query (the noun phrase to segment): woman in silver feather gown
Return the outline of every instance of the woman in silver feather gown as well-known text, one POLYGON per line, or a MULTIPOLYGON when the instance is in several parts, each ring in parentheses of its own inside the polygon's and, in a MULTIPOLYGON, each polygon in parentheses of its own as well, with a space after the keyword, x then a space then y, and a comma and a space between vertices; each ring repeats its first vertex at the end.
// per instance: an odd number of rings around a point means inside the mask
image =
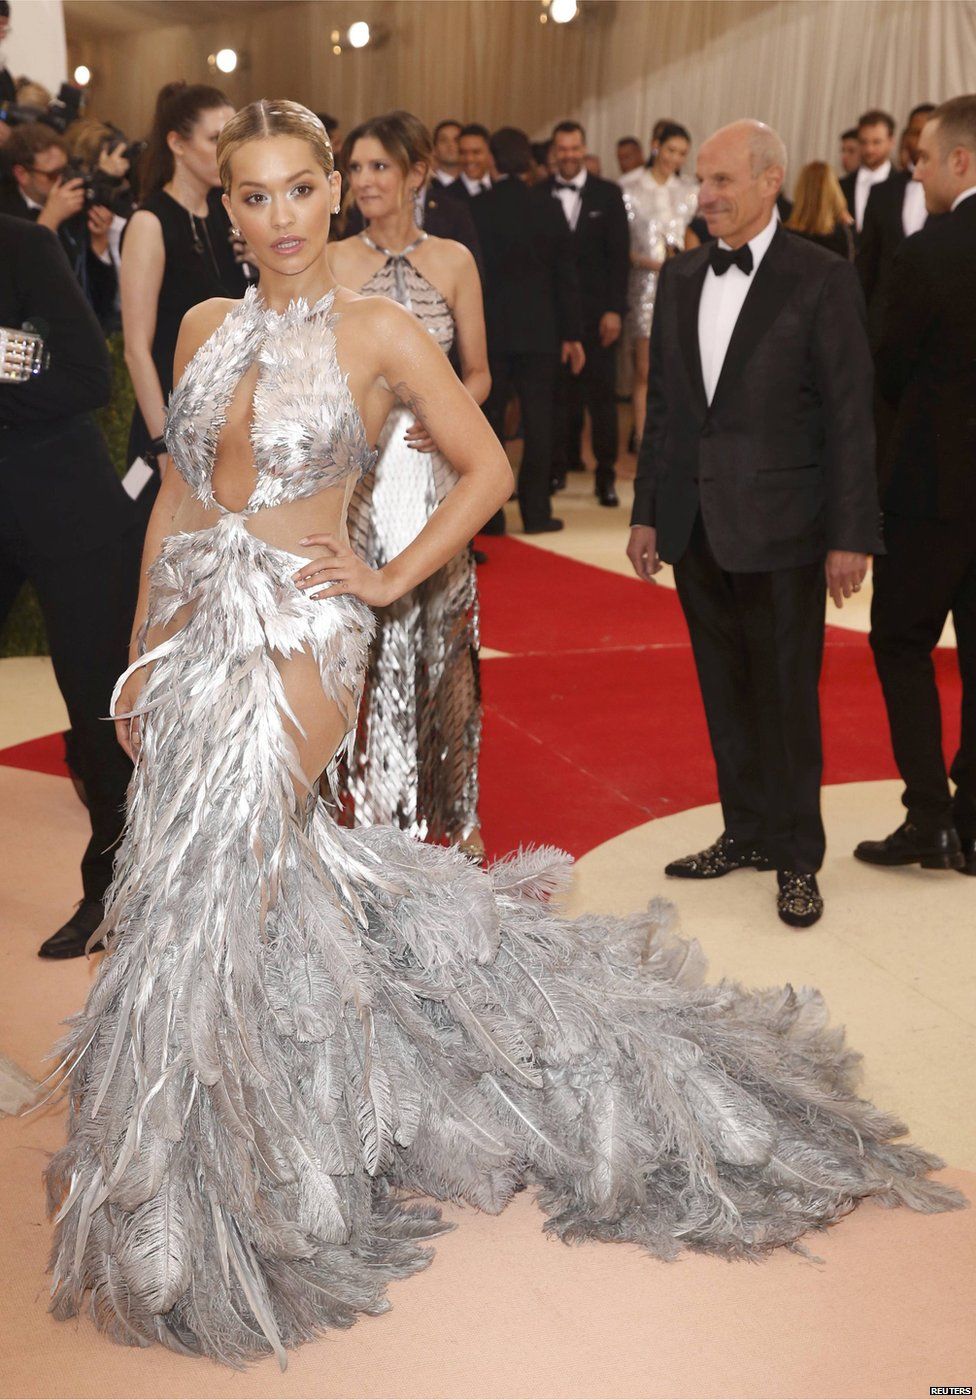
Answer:
MULTIPOLYGON (((477 583, 471 546, 467 546, 416 589, 377 613, 354 749, 338 775, 342 809, 353 825, 394 825, 424 840, 456 842, 470 855, 484 857, 478 814, 478 769, 481 733, 477 583)), ((361 235, 330 245, 330 264, 337 281, 363 295, 387 295, 413 313, 446 355, 457 347, 462 382, 478 403, 490 390, 480 277, 474 259, 462 244, 430 236, 415 223, 415 204, 429 176, 432 145, 425 128, 407 113, 395 113, 366 122, 348 135, 346 166, 353 197, 359 201, 368 225, 361 235)), ((360 481, 349 505, 348 528, 353 549, 373 567, 383 567, 414 539, 457 481, 453 467, 405 408, 396 407, 381 432, 375 469, 360 481)))
POLYGON ((633 1241, 664 1260, 686 1247, 749 1260, 835 1222, 865 1196, 930 1212, 958 1207, 961 1197, 927 1175, 942 1163, 924 1149, 894 1142, 904 1126, 855 1094, 856 1061, 815 991, 705 984, 698 947, 674 936, 662 902, 631 918, 558 918, 547 901, 566 881, 568 859, 548 849, 519 854, 482 871, 453 849, 423 844, 391 827, 341 829, 318 796, 317 775, 352 727, 373 623, 367 603, 384 605, 451 558, 510 490, 508 468, 478 409, 413 316, 381 298, 359 298, 331 283, 324 240, 339 186, 321 124, 297 104, 260 102, 242 110, 222 131, 220 154, 232 212, 262 267, 261 288, 238 303, 206 302, 184 321, 166 435, 173 458, 149 525, 142 645, 112 699, 122 738, 137 754, 124 839, 102 929, 109 950, 63 1048, 69 1104, 68 1139, 46 1171, 55 1227, 52 1311, 63 1319, 83 1308, 117 1341, 208 1355, 232 1366, 288 1347, 386 1308, 386 1282, 425 1267, 444 1223, 416 1194, 500 1211, 519 1185, 530 1185, 559 1238, 633 1241), (454 462, 460 480, 413 544, 383 570, 368 569, 343 543, 341 521, 353 484, 376 460, 370 446, 396 390, 454 462))

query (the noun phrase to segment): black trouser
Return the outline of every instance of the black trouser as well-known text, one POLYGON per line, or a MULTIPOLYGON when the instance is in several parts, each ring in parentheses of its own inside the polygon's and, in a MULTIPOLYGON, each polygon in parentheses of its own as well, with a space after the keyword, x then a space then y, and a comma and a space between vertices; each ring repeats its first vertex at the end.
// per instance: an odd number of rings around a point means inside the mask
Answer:
POLYGON ((874 559, 871 644, 886 703, 895 760, 906 788, 902 799, 912 821, 923 829, 955 823, 964 836, 976 835, 976 518, 967 511, 954 521, 918 520, 886 513, 884 531, 886 554, 874 559), (949 773, 957 788, 951 799, 943 752, 941 712, 932 655, 950 612, 955 626, 962 683, 961 743, 949 773))
POLYGON ((585 366, 579 377, 574 377, 567 366, 561 366, 557 377, 554 416, 555 424, 551 475, 560 476, 579 465, 583 405, 589 410, 598 486, 612 486, 615 481, 615 466, 618 453, 618 425, 616 401, 616 344, 606 347, 601 346, 598 336, 594 335, 583 341, 586 360, 585 366))
POLYGON ((709 728, 726 831, 738 842, 759 845, 778 868, 813 874, 821 865, 826 844, 820 809, 822 754, 818 688, 823 652, 826 583, 823 560, 796 568, 750 573, 728 573, 715 562, 699 514, 687 550, 674 567, 677 590, 687 620, 709 728))
POLYGON ((503 441, 505 410, 512 390, 516 393, 520 405, 523 439, 523 454, 518 480, 518 498, 524 526, 530 529, 543 525, 551 516, 549 485, 552 450, 552 406, 558 357, 556 353, 532 352, 489 357, 492 387, 483 409, 499 440, 503 441))
POLYGON ((29 579, 37 593, 46 625, 53 668, 71 720, 71 761, 86 790, 92 833, 80 865, 85 898, 101 900, 111 879, 114 849, 122 833, 131 764, 116 740, 114 726, 107 718, 112 688, 127 663, 128 644, 137 593, 142 531, 138 525, 119 538, 87 551, 80 540, 77 550, 63 555, 41 555, 7 511, 0 515, 0 626, 6 617, 23 583, 29 579))

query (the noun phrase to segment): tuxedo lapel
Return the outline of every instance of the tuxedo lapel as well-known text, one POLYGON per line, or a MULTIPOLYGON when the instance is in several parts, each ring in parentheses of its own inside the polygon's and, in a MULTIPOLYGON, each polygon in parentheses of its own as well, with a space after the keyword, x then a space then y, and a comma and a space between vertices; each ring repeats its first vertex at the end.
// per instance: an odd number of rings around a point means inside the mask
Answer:
POLYGON ((702 289, 709 265, 707 255, 700 259, 700 266, 687 272, 682 271, 677 280, 678 322, 680 346, 685 367, 697 402, 703 410, 706 402, 698 334, 698 315, 702 289))
POLYGON ((784 262, 788 235, 779 228, 766 254, 755 273, 732 334, 712 402, 713 409, 738 377, 758 343, 769 329, 799 280, 784 262))

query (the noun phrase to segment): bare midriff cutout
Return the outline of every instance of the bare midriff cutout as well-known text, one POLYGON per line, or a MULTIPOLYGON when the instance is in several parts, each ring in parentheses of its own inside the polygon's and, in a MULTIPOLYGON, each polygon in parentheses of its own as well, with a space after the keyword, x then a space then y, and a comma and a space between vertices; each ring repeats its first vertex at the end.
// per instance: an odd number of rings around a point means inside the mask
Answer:
MULTIPOLYGON (((299 544, 302 537, 327 533, 347 543, 346 520, 348 505, 356 485, 356 476, 351 476, 337 486, 325 488, 309 496, 242 516, 242 523, 249 533, 271 546, 307 558, 319 557, 323 552, 322 546, 299 544)), ((172 534, 191 534, 215 527, 228 513, 216 506, 206 504, 188 492, 181 502, 173 519, 172 534)))

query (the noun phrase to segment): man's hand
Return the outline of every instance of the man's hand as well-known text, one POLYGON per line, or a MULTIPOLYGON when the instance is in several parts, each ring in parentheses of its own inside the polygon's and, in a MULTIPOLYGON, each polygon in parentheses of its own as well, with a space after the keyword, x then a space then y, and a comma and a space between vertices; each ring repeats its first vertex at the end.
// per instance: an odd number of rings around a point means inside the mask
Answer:
POLYGON ((561 364, 569 364, 571 373, 575 376, 580 374, 585 365, 585 354, 582 342, 578 341, 563 341, 561 347, 561 364))
POLYGON ((599 325, 599 338, 601 346, 605 348, 614 343, 620 336, 622 325, 621 316, 614 312, 607 312, 602 315, 599 325))
POLYGON ((859 591, 867 572, 868 558, 866 554, 837 550, 833 550, 828 552, 825 568, 828 591, 836 607, 842 608, 844 599, 848 598, 859 591))
POLYGON ((83 208, 85 200, 84 181, 79 177, 65 182, 59 181, 52 188, 37 220, 38 224, 56 232, 62 223, 83 208))
POLYGON ((109 232, 113 219, 112 211, 103 206, 94 205, 88 210, 87 223, 89 234, 89 241, 92 252, 101 257, 108 251, 109 241, 109 232))
POLYGON ((660 571, 662 566, 656 547, 656 528, 647 526, 639 525, 631 527, 627 550, 627 555, 638 578, 648 582, 653 582, 653 575, 660 571))

